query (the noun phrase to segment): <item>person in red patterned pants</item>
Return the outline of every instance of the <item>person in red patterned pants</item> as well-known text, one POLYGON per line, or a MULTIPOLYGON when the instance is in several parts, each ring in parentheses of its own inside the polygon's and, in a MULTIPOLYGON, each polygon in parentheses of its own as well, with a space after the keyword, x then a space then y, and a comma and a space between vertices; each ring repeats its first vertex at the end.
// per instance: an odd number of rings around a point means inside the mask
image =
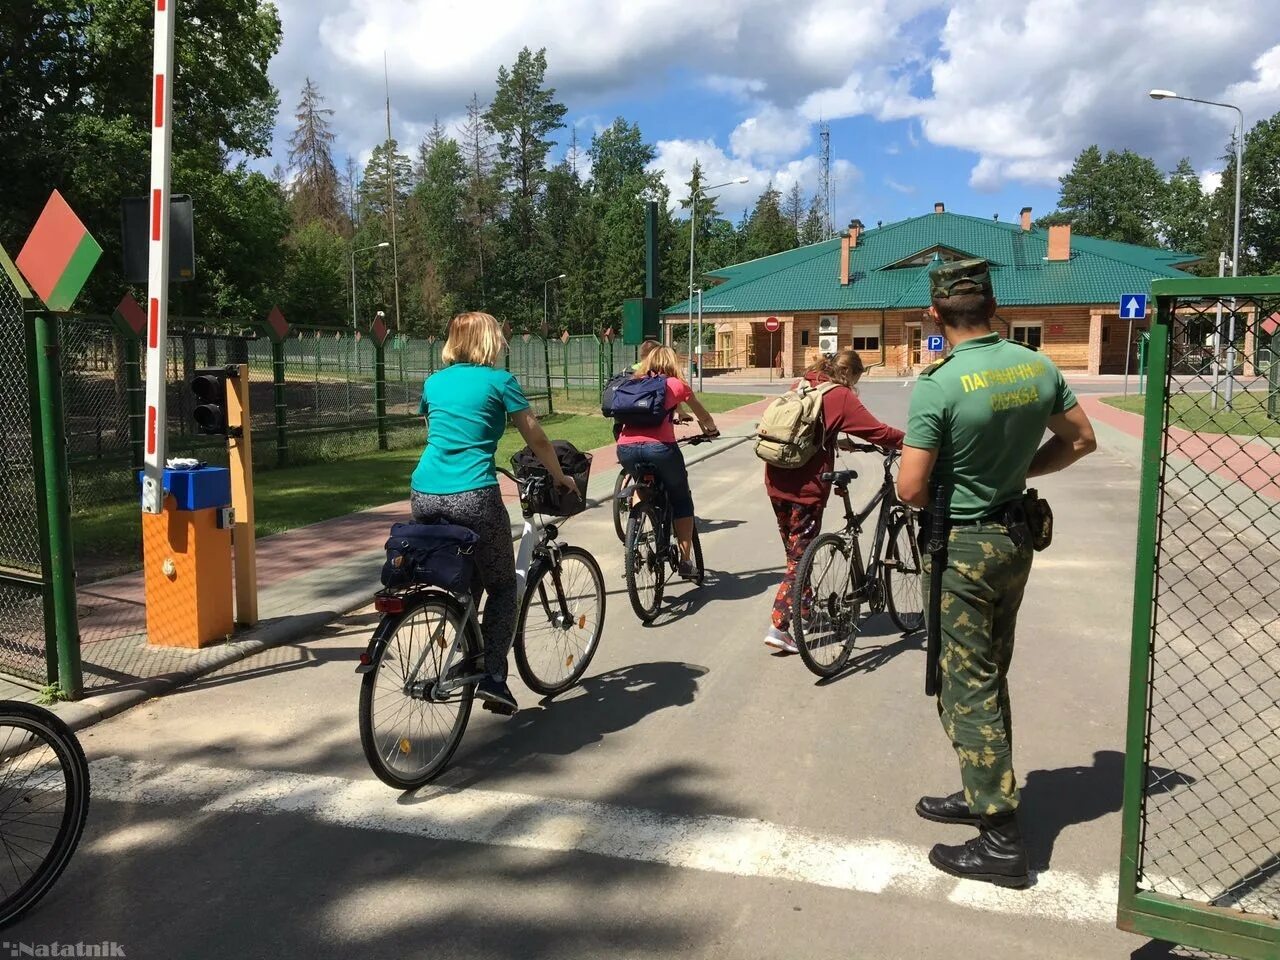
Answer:
POLYGON ((856 385, 865 370, 860 355, 848 347, 831 356, 825 356, 803 376, 814 387, 829 380, 837 385, 823 396, 825 447, 800 468, 786 469, 767 464, 765 470, 765 486, 776 516, 786 555, 786 570, 775 597, 771 624, 764 639, 766 646, 787 653, 798 653, 789 631, 796 602, 793 592, 797 565, 809 545, 821 530, 822 518, 831 485, 821 480, 821 473, 833 470, 836 446, 842 433, 884 448, 901 449, 904 433, 879 421, 863 404, 857 394, 856 385))

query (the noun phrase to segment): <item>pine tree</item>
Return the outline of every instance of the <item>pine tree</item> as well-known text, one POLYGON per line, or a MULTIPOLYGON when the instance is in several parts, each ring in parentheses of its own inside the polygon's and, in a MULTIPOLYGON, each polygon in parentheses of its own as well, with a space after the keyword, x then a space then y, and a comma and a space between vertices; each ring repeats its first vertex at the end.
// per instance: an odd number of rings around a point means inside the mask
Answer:
POLYGON ((487 308, 487 266, 492 259, 494 237, 493 223, 499 199, 499 190, 494 170, 494 150, 491 130, 485 119, 485 110, 474 92, 467 108, 467 117, 459 130, 459 143, 467 169, 466 195, 465 202, 470 245, 474 259, 477 284, 478 304, 487 308))
POLYGON ((550 267, 550 252, 540 242, 538 199, 547 181, 546 159, 555 142, 550 135, 563 126, 566 107, 555 100, 555 90, 544 83, 547 66, 545 49, 534 54, 526 47, 521 50, 512 68, 499 67, 496 94, 484 116, 497 138, 497 174, 506 188, 506 216, 498 232, 501 269, 496 272, 499 283, 493 285, 498 305, 517 328, 525 329, 540 324, 542 285, 550 267))
POLYGON ((802 191, 799 183, 795 181, 787 194, 782 209, 783 216, 792 225, 799 243, 806 210, 802 191))
POLYGON ((422 158, 420 176, 409 201, 407 244, 411 268, 409 279, 414 285, 423 318, 421 333, 443 334, 447 320, 467 304, 472 284, 468 269, 470 258, 468 246, 466 204, 467 167, 457 142, 444 134, 437 124, 420 149, 422 158))
POLYGON ((343 215, 337 172, 331 156, 331 145, 335 138, 329 124, 334 111, 323 106, 325 99, 314 82, 307 76, 295 114, 298 124, 289 141, 289 169, 293 171, 292 194, 295 221, 300 227, 317 219, 336 231, 342 223, 343 215))
POLYGON ((1109 151, 1104 155, 1095 144, 1082 151, 1071 168, 1060 180, 1061 191, 1057 211, 1037 223, 1042 226, 1071 221, 1074 230, 1084 235, 1128 243, 1152 246, 1157 244, 1157 226, 1166 190, 1165 179, 1152 160, 1127 150, 1121 152, 1109 151))
POLYGON ((1192 252, 1203 252, 1207 240, 1208 226, 1209 200, 1204 194, 1200 181, 1188 158, 1182 158, 1169 178, 1167 188, 1162 199, 1158 230, 1162 244, 1171 249, 1192 252))
POLYGON ((781 195, 770 180, 751 213, 745 229, 745 254, 748 259, 756 259, 796 247, 797 238, 789 221, 784 217, 781 205, 781 195))
POLYGON ((824 230, 823 202, 821 197, 815 194, 811 199, 808 208, 808 212, 801 227, 800 244, 805 245, 817 243, 825 239, 824 230))

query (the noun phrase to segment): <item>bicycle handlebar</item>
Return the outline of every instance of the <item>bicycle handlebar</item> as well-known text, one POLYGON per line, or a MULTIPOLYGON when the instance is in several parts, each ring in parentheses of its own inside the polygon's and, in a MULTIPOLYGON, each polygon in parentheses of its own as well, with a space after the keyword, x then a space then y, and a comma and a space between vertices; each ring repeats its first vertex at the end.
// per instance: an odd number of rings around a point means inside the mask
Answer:
POLYGON ((721 433, 717 432, 713 434, 704 433, 682 438, 676 440, 676 445, 696 445, 713 441, 721 437, 721 433))

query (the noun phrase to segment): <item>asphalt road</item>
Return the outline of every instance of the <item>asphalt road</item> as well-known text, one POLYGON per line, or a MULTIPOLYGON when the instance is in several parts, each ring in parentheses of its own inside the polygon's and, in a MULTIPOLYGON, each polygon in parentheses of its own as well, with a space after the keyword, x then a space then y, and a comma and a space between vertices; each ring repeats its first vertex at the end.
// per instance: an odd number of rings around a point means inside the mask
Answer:
MULTIPOLYGON (((1135 465, 1106 450, 1040 488, 1054 501, 1058 540, 1038 561, 1023 612, 1012 682, 1024 824, 1038 881, 1029 891, 1002 891, 937 875, 923 859, 932 842, 962 842, 968 831, 920 821, 911 810, 919 794, 957 788, 956 763, 922 687, 923 655, 919 638, 902 638, 882 619, 869 624, 848 672, 833 683, 817 684, 798 659, 772 655, 762 644, 782 552, 751 448, 744 443, 691 469, 711 581, 700 589, 678 587, 657 626, 640 627, 622 592, 621 551, 603 509, 568 522, 563 536, 597 553, 609 588, 606 636, 583 684, 556 703, 542 703, 514 682, 523 710, 508 720, 477 709, 453 765, 434 788, 403 796, 373 780, 359 749, 354 666, 374 619, 367 611, 348 618, 307 642, 275 649, 85 731, 82 741, 95 769, 95 796, 85 840, 66 874, 38 910, 5 934, 10 943, 117 942, 129 958, 432 957, 502 958, 697 957, 911 960, 977 955, 987 960, 1153 958, 1168 954, 1114 928, 1129 613, 1137 481, 1135 465)), ((877 414, 901 425, 910 391, 897 384, 867 384, 862 396, 877 414)), ((875 460, 849 458, 876 477, 875 460)))

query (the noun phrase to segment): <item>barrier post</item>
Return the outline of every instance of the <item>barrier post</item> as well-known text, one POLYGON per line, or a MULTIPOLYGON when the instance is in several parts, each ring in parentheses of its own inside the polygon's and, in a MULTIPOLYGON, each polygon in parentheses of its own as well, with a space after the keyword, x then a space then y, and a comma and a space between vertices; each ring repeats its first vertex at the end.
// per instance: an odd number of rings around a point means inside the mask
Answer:
POLYGON ((228 446, 233 516, 232 535, 234 565, 235 621, 240 626, 252 626, 258 622, 258 602, 256 568, 256 544, 254 507, 249 368, 246 364, 228 368, 236 372, 228 379, 227 400, 228 446))

